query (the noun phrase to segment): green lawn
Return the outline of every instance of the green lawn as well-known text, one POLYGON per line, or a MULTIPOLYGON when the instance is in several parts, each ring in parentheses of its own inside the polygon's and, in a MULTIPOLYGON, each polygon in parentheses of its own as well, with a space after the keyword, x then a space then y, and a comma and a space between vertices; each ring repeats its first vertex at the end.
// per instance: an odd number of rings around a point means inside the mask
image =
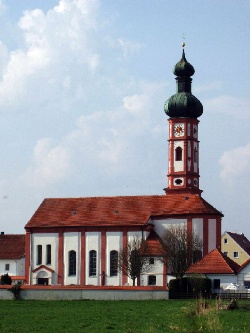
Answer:
POLYGON ((224 332, 229 333, 231 332, 250 333, 250 300, 239 302, 240 309, 234 310, 215 310, 215 301, 212 304, 213 309, 209 309, 199 315, 196 314, 197 304, 197 300, 191 300, 181 301, 177 300, 155 301, 90 301, 0 301, 0 332, 16 332, 20 333, 25 332, 48 332, 52 333, 59 332, 90 332, 94 333, 111 332, 128 333, 141 332, 145 333, 150 332, 191 332, 195 333, 202 332, 224 332))

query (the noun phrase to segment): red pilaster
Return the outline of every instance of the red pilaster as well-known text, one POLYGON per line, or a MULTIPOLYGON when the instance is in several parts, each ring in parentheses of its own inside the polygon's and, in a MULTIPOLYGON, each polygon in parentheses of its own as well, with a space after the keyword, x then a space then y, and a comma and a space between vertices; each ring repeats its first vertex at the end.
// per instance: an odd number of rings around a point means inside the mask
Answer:
POLYGON ((164 259, 163 264, 163 287, 167 288, 167 261, 168 260, 164 259))
POLYGON ((191 247, 192 241, 192 218, 188 218, 187 221, 187 255, 188 265, 189 267, 192 263, 192 245, 191 247))
POLYGON ((83 287, 86 283, 85 281, 86 273, 85 254, 86 249, 85 251, 86 238, 85 231, 82 231, 81 234, 81 253, 80 272, 80 283, 83 287))
MULTIPOLYGON (((123 237, 122 242, 123 248, 124 250, 127 246, 128 242, 127 234, 127 230, 123 230, 123 237)), ((125 285, 127 282, 127 277, 123 272, 122 274, 122 285, 125 285)))
POLYGON ((208 252, 208 218, 206 217, 204 217, 203 222, 203 256, 207 254, 208 252))
POLYGON ((102 230, 101 235, 101 285, 105 285, 106 283, 105 279, 106 275, 106 230, 102 230))
POLYGON ((30 269, 31 271, 30 262, 30 257, 31 239, 31 235, 29 231, 26 231, 25 240, 25 282, 26 284, 30 284, 30 269))
POLYGON ((216 248, 219 250, 221 250, 221 217, 218 217, 216 220, 216 248))
POLYGON ((60 285, 64 285, 64 280, 63 278, 64 274, 64 270, 63 259, 64 261, 63 255, 64 239, 64 235, 62 231, 60 231, 59 234, 58 251, 58 284, 60 285))

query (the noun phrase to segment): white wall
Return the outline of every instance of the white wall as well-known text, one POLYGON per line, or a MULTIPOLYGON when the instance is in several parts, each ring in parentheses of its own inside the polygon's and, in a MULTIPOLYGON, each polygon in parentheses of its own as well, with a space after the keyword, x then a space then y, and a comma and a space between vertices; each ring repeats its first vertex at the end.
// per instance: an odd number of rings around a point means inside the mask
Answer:
POLYGON ((73 284, 78 285, 80 282, 79 278, 80 276, 80 241, 81 233, 77 232, 65 232, 64 235, 64 285, 71 285, 73 284), (71 251, 75 251, 76 253, 76 275, 74 276, 69 276, 69 252, 71 251))
POLYGON ((160 258, 154 257, 155 261, 155 263, 156 264, 152 265, 152 270, 149 272, 141 275, 141 285, 148 286, 148 277, 151 275, 155 275, 156 277, 156 286, 163 286, 163 278, 164 266, 160 258))
POLYGON ((20 258, 22 259, 16 260, 4 259, 0 260, 0 276, 6 274, 7 274, 10 276, 17 276, 24 275, 25 273, 25 266, 24 268, 25 262, 25 258, 20 258), (9 266, 9 270, 6 270, 6 264, 10 265, 9 266))
POLYGON ((153 224, 154 224, 156 233, 161 237, 162 236, 163 236, 167 228, 171 226, 171 225, 175 225, 179 224, 185 226, 187 222, 187 219, 165 219, 159 220, 156 219, 152 220, 153 224))
POLYGON ((114 250, 118 252, 119 254, 119 252, 122 247, 122 232, 107 232, 106 235, 106 285, 110 285, 117 286, 122 284, 122 275, 119 271, 117 276, 110 276, 110 252, 114 250))
POLYGON ((86 232, 86 256, 85 260, 86 278, 86 284, 89 285, 100 285, 101 263, 100 257, 101 241, 101 233, 99 232, 86 232), (89 252, 94 249, 97 253, 96 264, 97 262, 96 276, 89 276, 89 252))
POLYGON ((40 266, 40 265, 37 265, 37 245, 42 245, 42 263, 41 265, 44 265, 48 267, 56 272, 53 276, 53 280, 51 281, 52 285, 57 283, 58 260, 58 234, 56 233, 51 233, 45 234, 35 233, 31 235, 31 281, 32 285, 37 283, 36 278, 36 274, 33 274, 32 271, 33 270, 40 266), (51 264, 47 265, 46 260, 46 247, 47 243, 51 245, 51 264))
POLYGON ((208 219, 208 238, 209 236, 208 243, 208 252, 210 252, 214 249, 216 248, 216 219, 208 219))

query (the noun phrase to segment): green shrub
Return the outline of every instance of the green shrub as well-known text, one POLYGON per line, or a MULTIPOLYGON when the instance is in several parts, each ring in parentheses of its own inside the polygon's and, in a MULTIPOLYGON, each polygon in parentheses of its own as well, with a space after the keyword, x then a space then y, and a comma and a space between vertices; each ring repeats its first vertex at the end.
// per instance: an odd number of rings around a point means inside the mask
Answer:
POLYGON ((13 294, 15 300, 17 300, 21 299, 21 288, 22 284, 19 282, 14 284, 13 284, 10 290, 13 294))
POLYGON ((10 276, 7 274, 9 273, 2 275, 1 277, 0 284, 3 285, 10 285, 12 284, 12 280, 10 276))
POLYGON ((211 281, 209 278, 193 277, 182 277, 184 278, 174 279, 170 280, 169 285, 169 289, 171 292, 182 293, 190 293, 195 292, 193 293, 198 293, 202 292, 202 293, 211 291, 211 281))

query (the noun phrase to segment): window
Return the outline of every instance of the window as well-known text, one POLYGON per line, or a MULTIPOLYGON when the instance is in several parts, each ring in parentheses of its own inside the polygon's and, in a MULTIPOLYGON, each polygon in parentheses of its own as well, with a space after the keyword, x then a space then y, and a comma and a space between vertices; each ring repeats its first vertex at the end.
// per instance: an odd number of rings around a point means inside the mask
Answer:
POLYGON ((194 150, 194 162, 196 162, 197 164, 198 160, 198 152, 196 147, 194 150))
POLYGON ((150 265, 154 265, 155 261, 154 263, 154 258, 150 257, 152 258, 149 258, 149 263, 150 265))
POLYGON ((89 276, 96 276, 96 252, 95 250, 91 250, 89 253, 89 276))
POLYGON ((224 244, 228 244, 228 239, 226 238, 224 238, 224 244))
POLYGON ((220 279, 214 279, 213 282, 213 288, 216 289, 220 289, 220 279))
POLYGON ((156 285, 156 276, 154 275, 149 275, 148 278, 148 284, 149 286, 153 286, 156 285))
POLYGON ((117 276, 118 272, 118 252, 114 250, 113 249, 110 253, 110 276, 117 276))
POLYGON ((177 147, 175 150, 175 161, 182 161, 182 148, 181 147, 177 147))
POLYGON ((228 252, 226 251, 227 252, 223 252, 225 256, 228 256, 228 252))
POLYGON ((10 268, 10 264, 5 264, 5 270, 8 271, 9 271, 10 268))
POLYGON ((70 251, 69 252, 69 276, 75 276, 76 274, 76 252, 72 250, 70 251))
POLYGON ((233 253, 234 258, 239 258, 239 254, 237 250, 236 252, 233 253))
POLYGON ((46 263, 47 265, 51 264, 51 246, 52 245, 48 244, 46 246, 46 263))
POLYGON ((42 263, 42 245, 37 245, 37 265, 41 265, 42 263))

